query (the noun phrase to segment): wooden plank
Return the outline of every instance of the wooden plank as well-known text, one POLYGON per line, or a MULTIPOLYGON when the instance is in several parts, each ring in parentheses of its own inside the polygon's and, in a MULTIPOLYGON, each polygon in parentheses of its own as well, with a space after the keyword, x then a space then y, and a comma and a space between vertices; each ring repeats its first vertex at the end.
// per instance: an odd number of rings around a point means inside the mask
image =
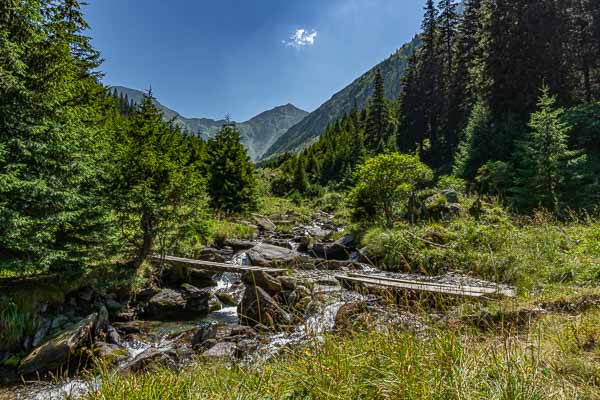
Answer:
POLYGON ((156 261, 163 261, 184 264, 189 268, 204 270, 210 272, 221 272, 242 273, 250 271, 258 271, 267 273, 273 275, 281 275, 287 272, 285 269, 260 267, 256 266, 245 266, 233 264, 227 264, 201 260, 197 260, 172 256, 168 256, 152 255, 151 258, 156 261))
POLYGON ((411 283, 401 282, 395 282, 388 279, 383 279, 371 277, 365 278, 339 275, 335 278, 341 281, 348 281, 366 285, 371 285, 396 289, 424 292, 437 293, 447 295, 454 295, 466 297, 477 298, 484 297, 486 293, 479 291, 472 291, 463 289, 459 287, 441 287, 417 281, 411 283))
POLYGON ((407 280, 392 278, 386 276, 374 275, 368 275, 352 273, 346 275, 358 278, 376 279, 384 281, 409 284, 417 284, 435 287, 454 289, 458 288, 470 292, 478 292, 491 295, 500 295, 508 297, 515 297, 516 294, 513 289, 503 288, 483 287, 479 286, 459 285, 446 284, 434 282, 427 282, 415 280, 407 280))

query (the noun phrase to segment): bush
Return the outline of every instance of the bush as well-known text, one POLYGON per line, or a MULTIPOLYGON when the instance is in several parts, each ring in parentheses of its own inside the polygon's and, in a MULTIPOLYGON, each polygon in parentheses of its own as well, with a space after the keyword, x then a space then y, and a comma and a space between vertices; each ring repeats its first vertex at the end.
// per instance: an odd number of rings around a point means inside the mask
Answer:
POLYGON ((431 169, 421 162, 417 156, 393 153, 394 154, 383 154, 367 160, 364 164, 359 166, 356 175, 357 184, 349 195, 349 203, 353 210, 353 216, 355 220, 382 220, 387 226, 391 226, 398 217, 410 195, 415 190, 417 186, 431 180, 433 176, 431 169))

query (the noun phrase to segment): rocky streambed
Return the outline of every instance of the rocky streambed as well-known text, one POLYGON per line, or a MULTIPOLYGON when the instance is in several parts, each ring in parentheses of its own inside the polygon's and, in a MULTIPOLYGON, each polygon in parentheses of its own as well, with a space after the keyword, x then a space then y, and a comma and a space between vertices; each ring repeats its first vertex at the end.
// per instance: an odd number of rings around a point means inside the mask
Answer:
MULTIPOLYGON (((189 268, 185 265, 157 261, 158 278, 151 286, 134 294, 113 292, 104 293, 91 287, 83 287, 69 294, 63 304, 40 310, 35 322, 37 328, 33 337, 24 338, 21 350, 29 354, 20 360, 9 351, 0 352, 0 363, 4 362, 1 372, 5 382, 4 388, 0 387, 0 398, 45 400, 80 397, 100 384, 99 378, 92 373, 99 364, 116 373, 134 373, 166 367, 176 369, 182 368, 197 360, 228 359, 251 364, 263 361, 277 354, 282 348, 299 345, 326 332, 353 329, 361 322, 361 315, 368 315, 370 325, 418 330, 425 328, 418 317, 386 304, 377 296, 342 287, 335 278, 336 274, 351 271, 369 274, 381 272, 370 265, 367 255, 356 249, 353 236, 345 236, 337 240, 330 238, 342 228, 333 224, 331 215, 318 212, 311 224, 297 225, 285 233, 277 232, 275 221, 286 221, 290 216, 254 217, 260 233, 255 241, 224 240, 214 247, 205 249, 195 257, 203 260, 224 263, 286 269, 288 273, 274 276, 258 270, 241 274, 225 273, 213 274, 189 268)), ((468 277, 448 275, 440 277, 419 279, 464 282, 468 277)), ((416 278, 412 275, 395 274, 395 276, 416 278)), ((486 283, 470 280, 471 285, 486 283)))

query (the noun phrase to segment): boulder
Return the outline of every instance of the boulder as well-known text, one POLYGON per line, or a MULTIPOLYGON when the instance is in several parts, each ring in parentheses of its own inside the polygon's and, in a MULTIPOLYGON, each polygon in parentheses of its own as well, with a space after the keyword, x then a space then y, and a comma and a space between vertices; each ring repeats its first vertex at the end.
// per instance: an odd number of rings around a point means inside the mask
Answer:
POLYGON ((131 372, 154 371, 166 367, 174 369, 177 366, 174 360, 167 352, 154 348, 148 348, 148 349, 139 354, 132 360, 127 365, 123 370, 126 372, 131 372))
POLYGON ((257 243, 255 242, 240 240, 229 239, 225 240, 224 245, 230 247, 235 251, 239 251, 251 249, 253 247, 257 245, 257 243))
POLYGON ((237 349, 235 343, 229 342, 219 342, 203 353, 201 357, 210 358, 216 358, 220 359, 227 358, 232 358, 235 356, 237 349))
POLYGON ((208 303, 208 312, 210 313, 221 310, 223 306, 219 299, 215 294, 211 293, 209 296, 208 303))
POLYGON ((34 347, 38 347, 44 340, 50 331, 51 326, 53 321, 49 320, 44 320, 40 325, 38 329, 37 329, 33 339, 32 346, 34 347))
POLYGON ((241 325, 237 325, 237 326, 232 327, 230 335, 230 337, 237 337, 252 338, 257 336, 257 334, 255 330, 248 326, 241 325))
POLYGON ((241 302, 238 306, 238 313, 240 320, 243 325, 254 326, 261 324, 276 328, 281 325, 288 325, 291 320, 290 315, 265 291, 259 287, 247 288, 241 302))
POLYGON ((295 278, 288 276, 281 276, 276 279, 281 283, 282 289, 286 290, 290 290, 290 291, 295 289, 299 282, 297 278, 295 278))
POLYGON ((192 285, 188 284, 184 284, 181 286, 183 290, 183 295, 186 301, 185 308, 185 313, 190 313, 196 315, 200 314, 207 315, 210 311, 210 299, 215 297, 212 293, 210 289, 200 289, 192 285))
POLYGON ((194 346, 201 345, 205 342, 210 339, 216 339, 218 330, 216 324, 209 324, 199 328, 198 330, 191 339, 191 344, 194 346))
POLYGON ((252 265, 264 267, 286 267, 293 266, 298 260, 298 253, 292 250, 267 244, 262 243, 250 249, 247 253, 248 257, 252 265))
POLYGON ((270 219, 265 216, 258 214, 252 214, 253 219, 258 227, 262 230, 265 231, 271 232, 276 230, 276 226, 275 225, 270 219))
POLYGON ((213 278, 214 274, 208 272, 191 269, 184 265, 173 263, 166 263, 164 273, 163 271, 162 280, 163 284, 168 287, 177 288, 182 284, 187 283, 200 288, 217 286, 217 282, 213 278))
POLYGON ((345 270, 361 270, 361 265, 355 262, 346 260, 347 261, 331 260, 320 260, 316 262, 316 268, 320 270, 334 271, 345 270))
POLYGON ((216 292, 215 294, 216 296, 223 305, 228 306, 234 306, 238 304, 233 294, 226 292, 216 292))
POLYGON ((92 342, 95 328, 98 318, 98 313, 93 313, 81 321, 75 326, 69 330, 50 340, 37 348, 21 361, 19 368, 19 374, 25 376, 55 371, 69 364, 69 361, 80 361, 80 356, 84 347, 88 346, 92 342))
POLYGON ((351 247, 355 239, 353 235, 347 235, 333 243, 318 243, 314 245, 312 249, 312 253, 315 257, 322 258, 329 260, 338 260, 342 261, 347 260, 350 258, 352 251, 351 247))
POLYGON ((264 242, 271 245, 286 248, 292 250, 294 248, 292 244, 289 240, 281 239, 266 239, 264 242))
POLYGON ((106 329, 106 342, 110 344, 119 345, 121 344, 121 338, 118 332, 112 325, 108 325, 106 329))
POLYGON ((209 290, 202 290, 188 284, 183 284, 181 290, 164 289, 150 299, 146 311, 146 317, 159 320, 169 320, 207 315, 209 310, 209 299, 211 294, 209 290))
POLYGON ((169 319, 175 315, 173 314, 180 314, 185 310, 187 302, 183 295, 180 291, 169 289, 163 289, 149 300, 146 312, 149 316, 156 318, 165 318, 169 319))
POLYGON ((257 286, 263 289, 272 296, 278 293, 282 290, 282 285, 280 281, 265 272, 261 271, 248 271, 242 275, 242 281, 250 288, 257 286))

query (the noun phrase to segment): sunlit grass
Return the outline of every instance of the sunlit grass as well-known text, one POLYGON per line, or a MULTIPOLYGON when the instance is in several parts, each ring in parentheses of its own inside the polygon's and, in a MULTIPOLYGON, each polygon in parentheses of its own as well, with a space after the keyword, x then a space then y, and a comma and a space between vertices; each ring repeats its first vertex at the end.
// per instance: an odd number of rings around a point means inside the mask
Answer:
POLYGON ((510 331, 496 335, 482 334, 470 329, 434 329, 425 337, 401 331, 391 326, 388 332, 374 332, 342 337, 329 335, 323 343, 315 341, 303 348, 292 351, 264 364, 244 367, 202 363, 179 373, 165 370, 145 375, 105 375, 102 388, 90 398, 103 400, 132 399, 422 399, 593 399, 600 397, 600 371, 598 343, 600 339, 600 314, 597 310, 575 317, 560 315, 544 317, 519 336, 510 331))

